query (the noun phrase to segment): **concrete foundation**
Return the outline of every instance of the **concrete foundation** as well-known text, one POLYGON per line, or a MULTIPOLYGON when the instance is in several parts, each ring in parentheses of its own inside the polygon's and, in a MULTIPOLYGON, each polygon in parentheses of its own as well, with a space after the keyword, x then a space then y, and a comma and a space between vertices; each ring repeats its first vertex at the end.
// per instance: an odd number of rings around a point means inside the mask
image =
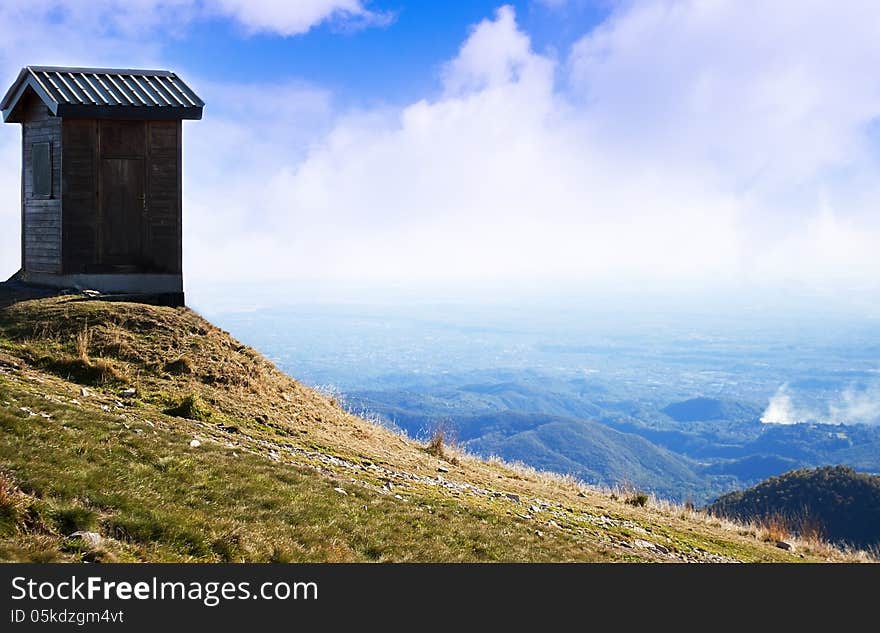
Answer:
POLYGON ((120 299, 175 306, 184 306, 183 280, 181 275, 168 274, 57 274, 20 271, 12 278, 17 281, 32 285, 58 289, 95 290, 105 295, 107 299, 120 299))

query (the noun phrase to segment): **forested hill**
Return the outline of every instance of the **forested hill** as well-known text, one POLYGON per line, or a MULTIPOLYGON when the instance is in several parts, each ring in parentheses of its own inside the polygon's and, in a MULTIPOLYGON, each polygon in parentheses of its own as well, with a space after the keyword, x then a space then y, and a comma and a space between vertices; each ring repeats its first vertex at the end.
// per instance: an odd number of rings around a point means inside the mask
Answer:
POLYGON ((875 548, 880 546, 880 476, 859 473, 845 465, 794 470, 779 476, 770 478, 751 488, 722 496, 708 507, 713 514, 739 520, 761 522, 779 520, 794 531, 818 532, 822 538, 863 548, 875 548))

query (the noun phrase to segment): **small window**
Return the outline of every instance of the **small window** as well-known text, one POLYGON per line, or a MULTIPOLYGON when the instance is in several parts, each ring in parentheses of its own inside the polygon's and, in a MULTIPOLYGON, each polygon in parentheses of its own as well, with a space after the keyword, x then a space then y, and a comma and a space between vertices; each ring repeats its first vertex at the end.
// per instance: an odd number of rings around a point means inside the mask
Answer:
POLYGON ((32 144, 32 193, 33 197, 50 197, 52 192, 52 184, 51 143, 46 142, 32 144))

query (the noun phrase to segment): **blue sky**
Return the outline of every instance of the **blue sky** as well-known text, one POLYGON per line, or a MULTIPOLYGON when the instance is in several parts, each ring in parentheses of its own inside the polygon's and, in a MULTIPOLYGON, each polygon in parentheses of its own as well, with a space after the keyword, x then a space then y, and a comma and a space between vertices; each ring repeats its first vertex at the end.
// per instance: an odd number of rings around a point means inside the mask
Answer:
MULTIPOLYGON (((207 102, 204 120, 185 124, 184 255, 187 282, 291 279, 343 284, 542 284, 546 282, 765 284, 873 287, 880 276, 880 136, 880 45, 873 25, 880 23, 880 4, 855 0, 837 5, 817 0, 528 0, 518 2, 366 0, 91 0, 6 0, 0 7, 0 76, 11 82, 20 66, 31 64, 164 67, 179 71, 207 102)), ((19 128, 5 124, 0 129, 0 273, 13 273, 18 262, 19 128)))
MULTIPOLYGON (((224 18, 209 19, 195 23, 185 36, 169 43, 164 56, 214 81, 272 81, 281 78, 297 79, 328 87, 340 101, 350 105, 364 106, 377 103, 406 103, 438 92, 436 76, 445 61, 453 57, 472 26, 493 13, 500 3, 480 0, 444 2, 406 2, 399 0, 368 3, 370 9, 387 16, 389 23, 381 28, 358 28, 336 23, 324 23, 297 37, 279 37, 275 34, 260 33, 248 35, 241 25, 224 18)), ((540 50, 566 48, 586 31, 599 23, 609 10, 602 2, 578 2, 564 8, 526 0, 513 3, 521 26, 530 33, 535 47, 540 50)))

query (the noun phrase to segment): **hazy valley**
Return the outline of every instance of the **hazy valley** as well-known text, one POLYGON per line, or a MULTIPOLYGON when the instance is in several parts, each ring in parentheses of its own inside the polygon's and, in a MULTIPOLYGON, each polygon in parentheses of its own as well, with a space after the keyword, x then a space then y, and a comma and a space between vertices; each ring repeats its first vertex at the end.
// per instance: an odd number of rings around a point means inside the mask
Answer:
POLYGON ((548 307, 348 304, 228 309, 210 313, 214 320, 260 350, 293 375, 339 397, 350 410, 406 431, 411 437, 424 438, 441 429, 468 451, 484 456, 492 455, 575 476, 588 483, 636 488, 681 501, 708 502, 725 493, 796 468, 844 463, 864 472, 880 472, 880 412, 878 323, 871 319, 855 320, 821 312, 771 311, 761 306, 728 314, 670 309, 664 312, 616 311, 595 304, 560 310, 548 307))

